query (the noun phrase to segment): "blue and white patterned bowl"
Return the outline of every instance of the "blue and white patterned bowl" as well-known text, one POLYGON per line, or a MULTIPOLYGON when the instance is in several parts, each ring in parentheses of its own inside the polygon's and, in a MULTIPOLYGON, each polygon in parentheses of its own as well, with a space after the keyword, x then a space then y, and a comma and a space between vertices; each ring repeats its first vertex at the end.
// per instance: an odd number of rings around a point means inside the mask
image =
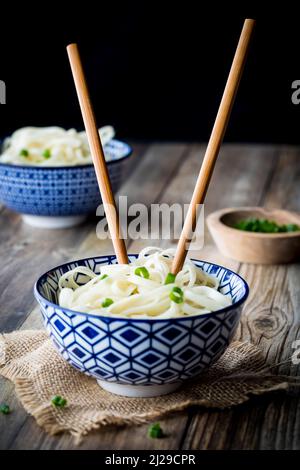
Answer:
MULTIPOLYGON (((24 215, 24 220, 31 225, 46 228, 57 228, 73 226, 79 223, 90 213, 95 213, 97 206, 101 203, 101 199, 94 169, 92 164, 87 165, 59 167, 23 166, 0 163, 0 201, 11 209, 24 215)), ((116 140, 112 140, 105 146, 104 151, 110 158, 107 164, 114 193, 118 190, 122 182, 124 166, 127 162, 132 150, 128 144, 116 140)))
MULTIPOLYGON (((98 274, 102 264, 111 264, 116 262, 115 256, 101 256, 71 262, 55 268, 40 277, 34 288, 35 296, 40 305, 47 331, 64 359, 77 369, 96 378, 101 386, 108 391, 126 396, 147 397, 169 393, 179 387, 182 382, 195 377, 220 357, 227 347, 237 327, 243 304, 249 293, 248 284, 237 274, 221 266, 197 260, 193 261, 205 271, 218 277, 220 281, 220 291, 232 298, 233 305, 213 313, 165 320, 161 319, 122 319, 81 313, 57 306, 58 281, 61 275, 77 266, 87 266, 98 274)), ((136 259, 137 255, 129 255, 130 260, 136 259)))

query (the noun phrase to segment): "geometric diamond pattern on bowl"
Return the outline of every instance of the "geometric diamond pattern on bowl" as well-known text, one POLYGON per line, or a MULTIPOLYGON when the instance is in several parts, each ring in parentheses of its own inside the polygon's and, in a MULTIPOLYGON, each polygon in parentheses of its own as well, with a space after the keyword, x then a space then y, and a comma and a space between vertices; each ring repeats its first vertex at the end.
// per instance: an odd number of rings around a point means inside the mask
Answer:
MULTIPOLYGON (((0 201, 13 210, 20 213, 44 216, 61 216, 82 215, 95 212, 101 200, 93 164, 64 167, 23 166, 0 163, 0 201)), ((105 155, 110 159, 107 163, 109 173, 114 193, 118 190, 122 182, 124 166, 131 152, 130 146, 113 138, 104 148, 105 155)))
MULTIPOLYGON (((232 297, 233 305, 213 313, 165 320, 159 319, 136 319, 104 317, 81 313, 62 308, 57 305, 58 289, 58 281, 61 275, 79 265, 88 267, 96 273, 100 273, 101 265, 116 263, 115 255, 108 255, 70 262, 53 269, 41 277, 37 282, 35 288, 35 295, 40 305, 46 327, 56 347, 65 359, 72 365, 83 372, 103 381, 134 385, 160 385, 180 382, 195 377, 217 360, 227 347, 237 327, 242 305, 248 294, 248 286, 240 276, 225 268, 214 264, 194 260, 195 264, 201 267, 208 273, 213 274, 219 278, 221 292, 232 297)), ((137 255, 129 255, 129 260, 135 259, 137 255)))

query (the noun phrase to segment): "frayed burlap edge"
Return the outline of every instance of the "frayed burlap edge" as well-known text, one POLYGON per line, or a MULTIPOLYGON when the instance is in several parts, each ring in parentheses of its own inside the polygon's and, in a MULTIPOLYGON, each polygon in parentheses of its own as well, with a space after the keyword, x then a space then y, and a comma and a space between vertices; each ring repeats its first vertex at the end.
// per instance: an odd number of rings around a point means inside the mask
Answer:
MULTIPOLYGON (((300 385, 299 381, 294 377, 270 374, 270 369, 265 367, 261 351, 251 344, 235 342, 231 347, 235 353, 241 352, 248 355, 251 351, 252 364, 256 362, 257 372, 250 370, 239 374, 235 374, 219 377, 218 365, 220 360, 210 369, 209 376, 210 387, 229 387, 238 380, 244 387, 235 398, 235 402, 221 404, 207 393, 206 398, 194 398, 192 391, 190 395, 183 388, 171 394, 174 398, 179 397, 172 403, 165 404, 164 397, 150 398, 156 407, 144 413, 124 412, 117 413, 110 410, 95 411, 94 416, 89 416, 80 423, 71 423, 69 418, 65 420, 64 415, 65 411, 53 407, 50 403, 46 404, 40 401, 35 388, 35 380, 26 377, 26 369, 17 364, 10 362, 6 363, 6 339, 9 335, 0 335, 0 374, 15 383, 16 394, 27 412, 33 416, 41 427, 47 432, 52 435, 67 431, 76 438, 78 444, 82 437, 91 431, 107 425, 126 425, 141 424, 161 418, 171 413, 182 411, 188 407, 195 406, 201 406, 207 408, 224 409, 241 404, 247 401, 253 396, 281 390, 287 390, 291 387, 300 385)), ((36 344, 50 340, 44 331, 34 331, 36 344)), ((207 374, 197 381, 190 382, 189 386, 194 389, 206 380, 207 374)), ((70 368, 74 374, 78 374, 88 380, 94 382, 92 378, 87 378, 78 372, 65 362, 64 366, 70 368)), ((135 402, 149 399, 134 399, 122 398, 128 407, 128 400, 135 402)), ((32 331, 17 332, 24 335, 33 333, 32 331)), ((62 360, 57 353, 58 360, 62 360)))
MULTIPOLYGON (((187 400, 177 405, 173 405, 167 410, 158 409, 149 413, 134 416, 116 415, 104 415, 101 417, 97 416, 93 422, 91 421, 83 428, 79 429, 68 426, 68 428, 62 424, 57 423, 52 407, 39 409, 37 406, 35 393, 32 391, 33 383, 30 379, 17 379, 15 383, 15 388, 17 396, 27 412, 35 418, 38 425, 42 427, 45 431, 51 435, 55 435, 66 431, 73 435, 77 444, 82 441, 82 437, 93 431, 105 426, 114 425, 120 426, 131 425, 139 425, 163 418, 172 413, 183 411, 189 407, 196 406, 207 408, 213 408, 208 400, 187 400)), ((246 394, 234 405, 228 406, 223 408, 219 408, 220 410, 239 405, 246 402, 254 395, 260 395, 271 392, 288 390, 292 384, 288 382, 284 382, 275 385, 270 383, 270 386, 260 387, 251 391, 247 396, 246 394)))

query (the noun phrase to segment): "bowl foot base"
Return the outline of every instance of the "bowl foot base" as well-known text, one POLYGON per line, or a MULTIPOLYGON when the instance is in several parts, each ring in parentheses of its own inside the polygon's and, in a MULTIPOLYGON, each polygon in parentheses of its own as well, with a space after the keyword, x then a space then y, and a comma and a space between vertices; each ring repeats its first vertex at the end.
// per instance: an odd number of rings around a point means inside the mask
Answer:
POLYGON ((72 216, 45 216, 27 215, 23 215, 23 221, 30 226, 47 229, 56 229, 72 227, 80 224, 86 219, 86 215, 72 216))
POLYGON ((120 384, 112 382, 102 381, 104 380, 97 380, 98 384, 105 390, 114 394, 123 396, 140 398, 147 397, 153 397, 163 395, 170 393, 174 391, 180 387, 181 383, 175 383, 160 385, 151 385, 147 386, 143 385, 134 385, 120 384))

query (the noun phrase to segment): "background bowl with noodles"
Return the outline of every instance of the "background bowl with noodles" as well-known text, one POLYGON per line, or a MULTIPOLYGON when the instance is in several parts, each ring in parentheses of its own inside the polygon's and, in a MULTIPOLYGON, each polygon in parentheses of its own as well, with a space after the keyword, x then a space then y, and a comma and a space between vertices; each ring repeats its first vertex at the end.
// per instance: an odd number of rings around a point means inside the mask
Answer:
MULTIPOLYGON (((47 228, 57 228, 70 227, 81 223, 89 213, 95 213, 97 206, 102 203, 93 164, 73 166, 49 167, 26 165, 18 165, 2 163, 0 158, 0 201, 9 208, 16 212, 21 213, 25 222, 36 227, 47 228)), ((104 146, 104 152, 107 158, 107 165, 113 189, 115 193, 122 184, 125 167, 132 152, 131 147, 126 143, 113 139, 104 146)))

